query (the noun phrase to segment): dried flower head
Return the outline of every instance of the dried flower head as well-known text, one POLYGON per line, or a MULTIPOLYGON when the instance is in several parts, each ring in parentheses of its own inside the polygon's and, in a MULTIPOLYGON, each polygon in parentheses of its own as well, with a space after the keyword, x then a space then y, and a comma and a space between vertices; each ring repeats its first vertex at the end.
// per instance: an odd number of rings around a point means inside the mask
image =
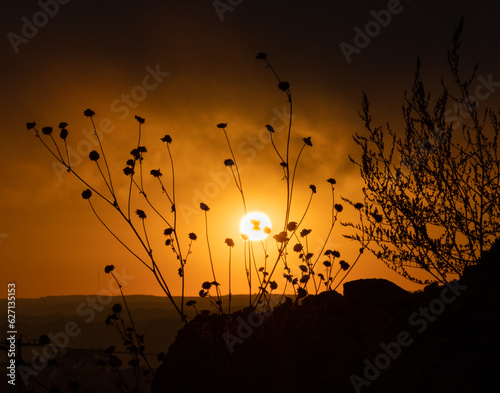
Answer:
POLYGON ((336 182, 335 179, 331 178, 330 178, 326 181, 329 183, 333 185, 337 183, 336 182))
POLYGON ((108 274, 113 271, 115 267, 113 266, 115 265, 107 265, 104 270, 106 274, 108 274))
POLYGON ((278 234, 273 236, 273 237, 277 242, 282 243, 287 241, 288 240, 287 235, 287 233, 283 231, 278 234))
POLYGON ((50 135, 52 133, 53 129, 52 127, 43 127, 42 129, 42 133, 45 135, 50 135))
POLYGON ((256 55, 256 59, 265 60, 267 59, 267 54, 262 52, 260 52, 256 55))
POLYGON ((209 207, 204 203, 202 203, 204 202, 200 203, 200 209, 204 211, 209 211, 209 207))
POLYGON ((138 148, 134 148, 130 153, 134 158, 135 160, 139 160, 141 157, 140 152, 138 148))
POLYGON ((292 221, 287 224, 287 230, 290 231, 294 231, 297 227, 297 222, 293 221, 292 221))
POLYGON ((312 147, 311 137, 305 137, 307 138, 303 138, 303 142, 308 146, 312 147))
POLYGON ((329 267, 331 267, 331 262, 327 260, 328 261, 324 261, 323 264, 324 266, 328 268, 329 267))
POLYGON ((346 261, 342 260, 339 262, 341 269, 345 271, 349 269, 350 266, 346 261))
POLYGON ((300 279, 300 282, 303 283, 307 283, 309 281, 310 275, 308 274, 303 275, 300 279))
POLYGON ((188 234, 188 238, 191 240, 197 240, 197 236, 196 234, 191 232, 191 233, 188 234))
POLYGON ((304 237, 310 234, 312 230, 310 229, 304 229, 300 232, 300 236, 303 237, 304 237))
POLYGON ((33 129, 36 125, 36 123, 34 122, 28 122, 27 124, 26 122, 26 127, 28 130, 33 129))
POLYGON ((309 188, 311 189, 312 193, 316 193, 316 186, 314 185, 310 185, 309 188))
POLYGON ((202 288, 206 290, 209 290, 211 288, 212 284, 210 282, 206 281, 202 283, 202 288))
POLYGON ((267 226, 266 225, 263 229, 263 232, 268 235, 271 233, 271 228, 267 226))
POLYGON ((336 250, 334 250, 333 252, 332 250, 332 255, 335 257, 339 258, 340 256, 340 252, 336 250))
POLYGON ((267 125, 265 126, 269 132, 273 133, 275 132, 274 128, 270 125, 267 125))
POLYGON ((87 189, 83 191, 82 194, 81 193, 83 199, 89 199, 92 195, 92 191, 89 189, 87 189))
POLYGON ((290 86, 289 82, 283 81, 278 83, 278 88, 282 91, 288 91, 290 87, 290 86))
POLYGON ((334 207, 337 212, 341 212, 343 210, 343 206, 340 204, 335 204, 334 207))
POLYGON ((162 176, 162 174, 160 170, 160 169, 156 170, 151 170, 150 172, 153 177, 158 178, 162 176))
POLYGON ((169 236, 174 232, 173 228, 166 228, 164 231, 164 235, 169 236))
POLYGON ((271 290, 276 290, 278 288, 278 284, 274 281, 273 281, 269 283, 270 285, 271 290))
POLYGON ((118 314, 122 311, 122 307, 121 304, 117 304, 113 305, 112 309, 113 313, 118 314))
POLYGON ((145 119, 136 115, 135 114, 135 118, 140 124, 144 124, 145 123, 145 119))
POLYGON ((227 123, 219 123, 218 125, 217 123, 217 128, 221 129, 225 129, 227 127, 227 123))
POLYGON ((230 238, 227 238, 226 237, 225 242, 228 245, 226 246, 232 247, 236 246, 235 245, 234 241, 230 238))
POLYGON ((123 169, 124 174, 128 176, 129 175, 135 174, 134 173, 134 171, 132 167, 131 167, 128 166, 123 169))
POLYGON ((91 117, 95 115, 95 112, 94 111, 90 109, 86 109, 84 112, 84 116, 89 117, 91 117))
POLYGON ((167 142, 165 143, 170 144, 172 141, 172 139, 170 135, 166 135, 160 139, 162 140, 160 141, 167 142))
POLYGON ((146 219, 146 214, 143 210, 139 209, 137 209, 135 213, 136 213, 137 216, 141 219, 146 219))
POLYGON ((233 160, 231 159, 228 159, 224 160, 225 167, 226 166, 228 166, 229 167, 234 165, 235 164, 233 160))
POLYGON ((293 250, 293 251, 298 252, 302 252, 303 248, 303 245, 299 243, 298 243, 294 245, 293 250))
POLYGON ((60 122, 58 126, 58 128, 62 129, 67 127, 68 125, 68 123, 64 122, 60 122))
POLYGON ((90 160, 95 161, 97 161, 100 157, 99 153, 97 151, 93 150, 89 153, 89 156, 90 160))
POLYGON ((241 237, 244 241, 248 241, 249 240, 249 236, 243 233, 241 233, 241 237))
POLYGON ((355 209, 359 210, 363 208, 364 206, 364 204, 362 203, 357 203, 354 205, 355 209))

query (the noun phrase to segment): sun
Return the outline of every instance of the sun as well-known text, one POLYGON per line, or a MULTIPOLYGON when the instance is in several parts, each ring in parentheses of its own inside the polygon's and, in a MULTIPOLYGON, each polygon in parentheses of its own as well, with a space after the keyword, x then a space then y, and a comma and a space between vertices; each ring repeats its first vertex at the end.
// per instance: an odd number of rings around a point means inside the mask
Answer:
POLYGON ((248 240, 262 240, 266 238, 271 232, 271 223, 269 218, 265 214, 258 212, 253 212, 247 214, 241 221, 240 229, 244 239, 248 236, 248 240))

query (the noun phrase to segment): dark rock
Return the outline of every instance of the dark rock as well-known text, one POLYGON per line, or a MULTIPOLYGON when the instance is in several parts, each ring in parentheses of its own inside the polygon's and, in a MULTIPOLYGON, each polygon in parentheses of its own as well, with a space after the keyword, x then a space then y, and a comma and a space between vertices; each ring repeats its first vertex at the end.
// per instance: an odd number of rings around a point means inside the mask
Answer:
POLYGON ((291 393, 309 391, 356 392, 351 379, 354 375, 367 381, 358 391, 369 393, 408 392, 498 392, 497 384, 498 354, 500 350, 500 292, 498 288, 498 275, 500 271, 500 244, 498 240, 469 277, 445 286, 434 284, 412 295, 389 281, 372 279, 353 281, 344 285, 345 296, 332 292, 310 295, 298 302, 286 302, 267 315, 258 316, 251 308, 229 315, 200 315, 181 329, 158 370, 152 386, 152 393, 181 392, 236 392, 291 393), (389 363, 380 368, 376 377, 366 380, 365 373, 368 362, 374 364, 384 357, 389 363), (390 346, 393 352, 390 357, 386 350, 390 346), (402 335, 407 338, 400 344, 402 335))
POLYGON ((393 309, 409 303, 411 299, 411 294, 392 282, 384 279, 361 279, 353 281, 344 284, 344 296, 352 302, 369 307, 376 307, 393 309))

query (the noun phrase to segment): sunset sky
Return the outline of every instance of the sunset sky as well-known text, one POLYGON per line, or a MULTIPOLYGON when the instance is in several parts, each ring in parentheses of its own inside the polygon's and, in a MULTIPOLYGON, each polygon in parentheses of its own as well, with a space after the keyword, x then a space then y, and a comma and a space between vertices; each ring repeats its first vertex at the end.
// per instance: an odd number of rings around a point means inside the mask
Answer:
MULTIPOLYGON (((332 201, 327 178, 336 178, 336 204, 341 195, 355 201, 361 200, 361 176, 347 156, 359 157, 351 135, 364 129, 358 114, 363 90, 370 98, 375 123, 400 127, 403 92, 411 88, 417 56, 421 57, 423 77, 432 93, 438 93, 441 77, 451 86, 446 60, 454 28, 463 14, 465 23, 461 56, 464 74, 478 61, 478 76, 494 81, 488 98, 479 105, 500 108, 500 75, 498 44, 500 36, 499 4, 486 1, 321 1, 169 1, 147 0, 143 2, 44 0, 3 2, 0 14, 2 30, 0 74, 3 101, 1 135, 0 198, 0 285, 16 282, 18 298, 54 295, 90 294, 109 285, 103 268, 110 263, 126 278, 125 293, 163 295, 151 274, 104 229, 80 194, 86 187, 72 175, 63 171, 26 126, 26 122, 36 122, 39 128, 68 123, 68 145, 74 154, 73 168, 99 190, 106 191, 95 165, 88 158, 89 149, 96 149, 90 120, 82 115, 88 107, 96 112, 95 121, 104 132, 103 144, 122 206, 126 204, 128 181, 122 170, 137 142, 138 125, 135 115, 145 118, 142 144, 148 148, 144 161, 146 190, 167 216, 171 208, 148 171, 161 168, 166 186, 171 182, 167 149, 159 139, 168 133, 174 139, 170 146, 175 165, 179 234, 187 250, 189 232, 198 234, 186 267, 186 294, 197 295, 203 281, 212 280, 205 236, 205 220, 198 203, 207 203, 210 244, 218 280, 225 295, 228 287, 228 249, 223 239, 233 238, 233 293, 248 292, 242 259, 243 242, 239 237, 239 223, 243 215, 241 197, 223 162, 231 156, 218 122, 228 123, 227 130, 240 169, 248 210, 266 212, 275 226, 272 233, 281 231, 286 196, 282 170, 264 125, 274 125, 276 145, 284 150, 289 113, 285 94, 277 88, 277 80, 256 54, 263 51, 283 80, 290 82, 293 99, 292 158, 298 154, 303 138, 311 136, 313 147, 304 150, 297 174, 291 219, 298 222, 310 196, 309 184, 315 184, 318 190, 302 227, 312 229, 308 246, 315 251, 327 234, 332 201), (355 39, 359 32, 368 29, 372 37, 355 39)), ((132 207, 148 212, 147 227, 155 254, 174 295, 181 294, 177 260, 164 244, 164 224, 154 218, 145 201, 135 192, 132 207)), ((360 260, 347 279, 385 277, 412 291, 421 287, 402 279, 367 253, 360 260)), ((348 230, 337 224, 326 248, 339 250, 343 259, 352 264, 360 245, 341 238, 348 230)), ((142 252, 123 223, 105 204, 95 203, 104 220, 137 252, 142 252)), ((345 204, 339 220, 357 222, 356 213, 345 204)), ((290 264, 297 268, 299 258, 290 251, 290 264)), ((268 250, 275 250, 274 240, 268 240, 268 250)), ((283 286, 281 268, 275 279, 283 286)), ((256 244, 256 255, 262 257, 262 247, 256 244)), ((134 216, 135 224, 141 229, 141 221, 134 216)))

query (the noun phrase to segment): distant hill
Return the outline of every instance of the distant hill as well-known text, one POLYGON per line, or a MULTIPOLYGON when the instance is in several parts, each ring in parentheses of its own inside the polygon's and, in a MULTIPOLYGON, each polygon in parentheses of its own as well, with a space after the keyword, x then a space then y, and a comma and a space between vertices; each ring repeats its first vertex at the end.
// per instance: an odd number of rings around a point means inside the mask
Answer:
MULTIPOLYGON (((66 324, 70 321, 76 322, 81 333, 71 339, 67 347, 76 348, 91 349, 106 348, 111 345, 119 347, 120 339, 116 331, 111 327, 105 324, 106 317, 111 313, 111 307, 117 303, 123 304, 122 297, 105 298, 101 299, 93 295, 74 295, 70 296, 50 296, 39 298, 16 298, 16 323, 18 333, 23 335, 23 340, 29 341, 36 340, 42 335, 51 332, 55 334, 64 330, 66 324)), ((157 353, 168 350, 182 324, 178 314, 167 297, 144 295, 131 295, 126 297, 133 318, 138 331, 145 336, 147 351, 157 353)), ((231 304, 232 312, 248 305, 248 295, 233 295, 231 304)), ((198 311, 210 308, 207 300, 191 297, 184 300, 196 300, 198 311)), ((192 318, 195 314, 194 307, 186 307, 186 314, 192 318)), ((6 310, 6 299, 0 299, 0 310, 6 310)), ((2 318, 0 322, 0 329, 6 331, 6 319, 2 318)), ((223 300, 223 304, 227 306, 227 295, 223 300)), ((180 297, 175 297, 176 302, 180 305, 180 297)))

